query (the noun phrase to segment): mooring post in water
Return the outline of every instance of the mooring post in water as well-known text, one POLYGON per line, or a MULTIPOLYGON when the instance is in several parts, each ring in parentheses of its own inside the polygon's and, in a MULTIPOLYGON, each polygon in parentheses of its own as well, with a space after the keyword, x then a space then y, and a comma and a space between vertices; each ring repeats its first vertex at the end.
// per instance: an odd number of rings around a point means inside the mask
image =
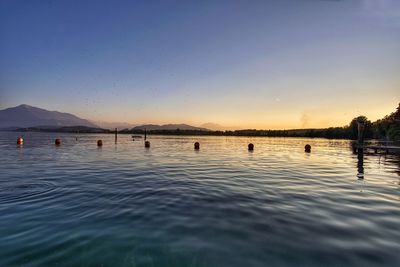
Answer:
POLYGON ((150 142, 149 141, 145 141, 145 148, 150 148, 150 142))
POLYGON ((362 148, 364 141, 364 136, 365 122, 362 120, 357 120, 358 130, 358 137, 357 139, 359 148, 361 146, 362 148))
POLYGON ((362 148, 358 148, 357 153, 357 159, 358 157, 357 166, 357 172, 358 170, 357 177, 358 179, 362 179, 364 178, 364 174, 363 159, 364 154, 363 152, 363 148, 361 147, 362 148))
POLYGON ((364 179, 364 169, 363 165, 364 149, 364 135, 365 125, 365 121, 359 118, 357 121, 358 130, 357 143, 357 159, 358 157, 357 168, 358 172, 357 175, 358 179, 364 179))
POLYGON ((55 145, 57 146, 61 145, 61 139, 57 138, 56 140, 55 138, 55 145))
POLYGON ((304 150, 305 148, 305 152, 307 153, 310 153, 311 151, 311 145, 307 144, 306 143, 304 150))
POLYGON ((16 143, 18 144, 16 145, 23 145, 24 141, 22 137, 20 135, 17 139, 16 143))
POLYGON ((194 148, 195 150, 199 150, 200 148, 200 143, 199 142, 195 142, 194 144, 194 148))
POLYGON ((147 136, 147 131, 145 127, 144 132, 144 139, 146 142, 147 136))
POLYGON ((249 151, 253 151, 254 149, 254 145, 251 143, 248 144, 248 149, 249 151))
POLYGON ((115 128, 115 144, 117 144, 117 128, 115 128))

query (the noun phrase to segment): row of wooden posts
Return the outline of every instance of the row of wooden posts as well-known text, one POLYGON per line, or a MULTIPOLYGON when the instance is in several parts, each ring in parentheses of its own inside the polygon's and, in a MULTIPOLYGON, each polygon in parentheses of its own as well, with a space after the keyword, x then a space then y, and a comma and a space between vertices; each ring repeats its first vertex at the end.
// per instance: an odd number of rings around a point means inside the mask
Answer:
MULTIPOLYGON (((18 137, 17 140, 17 145, 23 145, 24 141, 22 137, 18 137)), ((308 143, 306 146, 305 144, 305 152, 310 153, 311 151, 311 147, 308 143)), ((200 144, 199 142, 195 142, 194 144, 194 148, 195 150, 199 150, 200 148, 200 144)), ((55 144, 56 146, 60 146, 61 144, 61 139, 57 138, 56 140, 55 138, 55 144)), ((248 149, 249 151, 253 151, 254 149, 254 144, 250 143, 248 145, 248 149)), ((97 141, 97 146, 100 147, 103 145, 103 141, 100 139, 98 140, 97 141)), ((150 148, 150 143, 149 141, 145 141, 144 144, 145 148, 150 148)), ((117 143, 116 141, 115 143, 117 143)))

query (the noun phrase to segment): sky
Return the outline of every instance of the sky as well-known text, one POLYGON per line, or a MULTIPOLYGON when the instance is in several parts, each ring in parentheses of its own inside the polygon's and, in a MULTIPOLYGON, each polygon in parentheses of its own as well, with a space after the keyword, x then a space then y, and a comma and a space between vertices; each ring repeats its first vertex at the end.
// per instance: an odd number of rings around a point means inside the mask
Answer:
POLYGON ((151 1, 52 0, 42 1, 0 0, 0 109, 25 104, 74 114, 92 121, 165 124, 170 123, 185 123, 198 126, 207 123, 215 123, 231 129, 251 128, 266 129, 313 128, 347 125, 355 116, 364 115, 371 120, 376 120, 394 111, 400 101, 400 0, 259 0, 151 1))

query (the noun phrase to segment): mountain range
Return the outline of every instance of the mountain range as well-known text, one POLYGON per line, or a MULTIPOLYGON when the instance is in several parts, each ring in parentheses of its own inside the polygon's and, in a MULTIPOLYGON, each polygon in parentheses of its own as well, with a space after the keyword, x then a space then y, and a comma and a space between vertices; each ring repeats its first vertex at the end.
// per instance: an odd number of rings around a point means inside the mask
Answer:
POLYGON ((145 130, 145 129, 150 131, 155 130, 178 130, 176 129, 185 130, 192 130, 205 131, 209 131, 209 129, 198 127, 193 126, 185 124, 172 124, 158 125, 150 124, 147 124, 138 126, 132 128, 132 131, 139 130, 145 130))
MULTIPOLYGON (((96 128, 98 132, 100 127, 108 129, 114 129, 116 126, 118 129, 127 128, 131 128, 132 124, 122 123, 108 123, 100 122, 99 125, 88 120, 80 118, 72 114, 55 111, 51 111, 36 107, 24 104, 18 106, 1 110, 0 111, 0 129, 15 129, 28 128, 45 130, 60 129, 63 127, 83 127, 96 128)), ((174 130, 178 129, 183 130, 192 130, 209 131, 209 129, 201 127, 197 127, 185 124, 167 124, 163 125, 145 124, 146 125, 135 126, 130 130, 174 130)), ((70 128, 64 128, 64 130, 70 128)))
POLYGON ((55 111, 50 111, 43 109, 31 106, 24 104, 18 106, 1 110, 0 111, 0 128, 12 128, 14 127, 19 128, 23 127, 46 126, 55 126, 59 127, 68 126, 83 126, 97 128, 99 127, 97 125, 87 120, 78 117, 72 114, 55 111))

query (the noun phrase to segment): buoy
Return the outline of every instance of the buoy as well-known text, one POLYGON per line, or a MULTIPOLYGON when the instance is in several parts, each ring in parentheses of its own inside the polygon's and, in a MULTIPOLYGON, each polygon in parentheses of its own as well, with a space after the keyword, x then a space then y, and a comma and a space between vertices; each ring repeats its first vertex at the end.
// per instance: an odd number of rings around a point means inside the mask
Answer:
POLYGON ((254 146, 251 142, 249 145, 248 143, 248 149, 249 151, 253 151, 254 150, 254 146))
POLYGON ((98 140, 97 142, 97 146, 99 146, 99 147, 103 145, 102 140, 98 140))
POLYGON ((61 145, 61 139, 57 138, 56 140, 55 138, 55 145, 58 145, 56 146, 61 145))
POLYGON ((150 148, 150 142, 149 141, 145 141, 145 146, 146 148, 150 148))
POLYGON ((311 146, 308 144, 306 144, 305 147, 305 152, 310 153, 311 151, 311 146))
POLYGON ((199 142, 195 142, 194 144, 194 148, 195 150, 199 150, 200 149, 200 145, 199 142))
POLYGON ((18 145, 22 145, 24 141, 22 137, 18 137, 16 142, 18 145))

